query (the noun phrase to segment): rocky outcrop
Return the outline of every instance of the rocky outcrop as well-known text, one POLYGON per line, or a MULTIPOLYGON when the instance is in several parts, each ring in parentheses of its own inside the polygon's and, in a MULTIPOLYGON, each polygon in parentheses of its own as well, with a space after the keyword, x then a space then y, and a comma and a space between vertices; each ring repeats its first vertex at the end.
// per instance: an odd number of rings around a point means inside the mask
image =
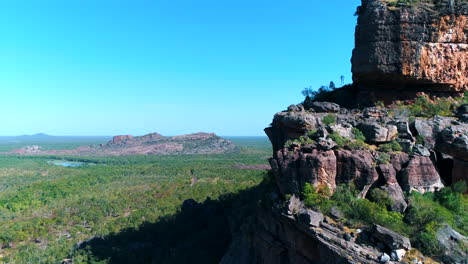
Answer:
POLYGON ((447 225, 445 225, 437 232, 436 237, 442 248, 443 254, 442 259, 445 263, 456 264, 461 263, 459 264, 464 264, 468 263, 468 251, 466 250, 468 246, 468 238, 462 235, 447 225))
MULTIPOLYGON (((363 198, 371 188, 380 188, 389 194, 394 202, 393 210, 401 212, 405 210, 407 205, 404 199, 403 191, 433 192, 443 187, 445 181, 450 183, 466 179, 467 171, 468 137, 467 124, 454 117, 444 117, 436 116, 432 119, 418 118, 411 120, 406 117, 390 117, 383 114, 388 110, 373 107, 362 110, 338 109, 334 106, 327 108, 333 112, 326 113, 302 107, 296 107, 300 112, 289 111, 277 113, 270 128, 265 129, 273 145, 273 157, 270 161, 280 190, 284 194, 300 194, 305 183, 309 183, 315 186, 328 186, 332 192, 339 183, 354 183, 363 198), (380 151, 380 146, 389 142, 402 146, 401 151, 386 154, 380 151), (355 129, 362 132, 370 146, 355 146, 355 129), (324 117, 331 114, 335 116, 336 122, 328 125, 323 122, 324 117), (452 178, 442 179, 441 175, 452 178), (452 162, 442 162, 443 158, 452 162), (389 158, 382 159, 387 154, 389 158), (342 137, 337 139, 337 135, 342 137), (339 146, 338 141, 342 141, 339 146)), ((321 107, 322 111, 327 107, 321 107)))
POLYGON ((360 195, 361 197, 365 197, 370 187, 376 182, 378 178, 378 174, 375 168, 374 164, 374 160, 372 154, 368 151, 357 150, 353 151, 345 150, 336 150, 337 161, 336 165, 337 169, 337 183, 353 183, 358 189, 362 191, 360 195))
POLYGON ((289 151, 285 149, 277 152, 277 158, 269 160, 275 175, 276 180, 281 192, 285 194, 297 194, 301 192, 305 183, 309 183, 315 186, 324 185, 328 186, 332 190, 334 190, 336 185, 336 157, 333 151, 320 151, 316 149, 311 150, 310 153, 305 153, 301 151, 289 151))
POLYGON ((389 142, 397 138, 398 128, 394 125, 389 124, 385 126, 381 126, 381 125, 374 121, 375 122, 363 122, 358 124, 357 128, 359 128, 362 132, 369 142, 376 143, 382 143, 389 142))
POLYGON ((439 174, 433 162, 429 157, 419 156, 412 156, 407 165, 401 172, 401 186, 403 190, 408 191, 417 191, 422 193, 427 192, 433 192, 440 189, 444 186, 442 182, 439 174))
POLYGON ((411 249, 411 244, 409 238, 403 236, 395 232, 384 227, 378 225, 374 225, 372 232, 372 236, 379 241, 385 244, 389 249, 394 250, 402 249, 407 250, 411 249))
POLYGON ((437 5, 425 0, 411 6, 388 6, 396 1, 372 0, 362 0, 362 4, 358 9, 357 13, 359 17, 355 35, 355 48, 353 52, 352 63, 353 80, 359 87, 361 101, 372 100, 380 100, 391 101, 410 98, 420 91, 442 95, 447 94, 455 94, 468 90, 468 4, 461 0, 450 1, 434 1, 437 5))
POLYGON ((88 156, 114 156, 137 155, 160 154, 158 155, 177 154, 199 154, 222 153, 229 153, 238 151, 238 147, 230 141, 222 138, 212 133, 199 133, 169 137, 163 136, 157 133, 151 133, 146 135, 134 137, 130 135, 126 135, 116 136, 106 144, 79 147, 74 149, 64 150, 41 150, 39 147, 35 148, 24 148, 6 153, 9 154, 41 155, 65 155, 88 156))
MULTIPOLYGON (((327 263, 331 264, 352 263, 374 264, 379 263, 382 256, 391 254, 392 250, 390 247, 383 251, 367 239, 372 234, 372 230, 359 230, 349 234, 348 228, 329 220, 321 214, 305 208, 299 200, 293 196, 286 204, 278 199, 271 200, 272 206, 257 208, 254 216, 244 221, 240 228, 241 232, 235 233, 230 245, 220 264, 247 264, 266 263, 273 264, 296 263, 302 264, 313 263, 327 263), (291 201, 293 205, 295 209, 291 210, 291 201)), ((398 236, 391 233, 392 237, 382 236, 390 245, 406 247, 408 246, 404 237, 398 236)), ((380 241, 376 238, 375 242, 380 241)))
POLYGON ((117 135, 119 136, 114 136, 111 142, 114 144, 115 144, 127 141, 128 140, 130 140, 134 137, 130 135, 117 135))

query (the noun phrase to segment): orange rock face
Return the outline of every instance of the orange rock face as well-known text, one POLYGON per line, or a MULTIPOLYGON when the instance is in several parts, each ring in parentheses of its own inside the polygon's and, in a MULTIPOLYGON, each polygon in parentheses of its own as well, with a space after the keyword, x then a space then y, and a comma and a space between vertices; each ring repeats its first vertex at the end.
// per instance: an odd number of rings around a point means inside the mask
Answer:
POLYGON ((468 90, 468 15, 466 9, 454 10, 430 10, 422 8, 402 8, 390 9, 384 3, 378 0, 364 0, 358 11, 359 15, 356 31, 356 42, 352 60, 353 79, 363 91, 379 91, 387 96, 403 94, 414 94, 418 92, 438 93, 450 95, 457 94, 468 90))

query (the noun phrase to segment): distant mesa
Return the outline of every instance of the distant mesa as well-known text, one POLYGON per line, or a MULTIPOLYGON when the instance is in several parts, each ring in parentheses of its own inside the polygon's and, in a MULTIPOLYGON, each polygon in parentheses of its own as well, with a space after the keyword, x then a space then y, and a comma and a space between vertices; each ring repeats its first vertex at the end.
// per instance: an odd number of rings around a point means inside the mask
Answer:
POLYGON ((38 146, 28 146, 8 152, 6 154, 33 155, 66 155, 89 156, 116 156, 160 154, 158 155, 179 154, 204 154, 225 153, 238 152, 237 146, 230 141, 222 138, 213 133, 205 133, 201 132, 199 133, 167 137, 163 136, 157 133, 152 133, 142 136, 122 135, 114 136, 110 141, 105 144, 87 146, 83 146, 69 150, 43 150, 38 146))
POLYGON ((37 134, 29 135, 22 135, 18 137, 29 138, 41 138, 54 137, 54 136, 43 133, 35 133, 37 134))

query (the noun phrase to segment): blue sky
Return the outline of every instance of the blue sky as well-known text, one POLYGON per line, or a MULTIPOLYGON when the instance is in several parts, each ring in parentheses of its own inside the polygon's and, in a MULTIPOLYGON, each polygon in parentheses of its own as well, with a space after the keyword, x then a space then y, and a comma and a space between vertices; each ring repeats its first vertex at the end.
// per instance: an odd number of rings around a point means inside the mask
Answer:
POLYGON ((269 125, 274 114, 303 99, 300 93, 305 86, 318 87, 333 80, 338 84, 343 74, 347 83, 351 81, 350 64, 356 18, 353 14, 360 0, 335 0, 329 1, 293 0, 289 1, 269 0, 54 0, 5 0, 0 3, 0 108, 1 117, 0 135, 15 135, 42 132, 55 135, 104 135, 127 134, 139 135, 151 132, 172 135, 203 131, 232 136, 263 135, 263 128, 269 125))

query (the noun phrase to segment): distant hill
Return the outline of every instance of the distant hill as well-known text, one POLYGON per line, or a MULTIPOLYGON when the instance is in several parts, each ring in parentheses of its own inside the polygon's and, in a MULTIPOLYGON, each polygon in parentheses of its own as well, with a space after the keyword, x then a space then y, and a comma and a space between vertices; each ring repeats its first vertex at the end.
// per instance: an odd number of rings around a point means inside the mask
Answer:
MULTIPOLYGON (((200 154, 223 153, 237 152, 238 148, 235 144, 212 133, 199 133, 184 135, 168 137, 163 136, 157 133, 151 133, 146 135, 134 137, 130 135, 124 135, 114 136, 111 140, 104 144, 86 146, 82 146, 74 149, 62 150, 42 150, 40 146, 35 145, 31 146, 26 146, 6 153, 10 154, 33 155, 68 155, 91 156, 115 156, 134 155, 157 154, 200 154)), ((56 138, 45 134, 37 134, 27 137, 34 137, 35 139, 56 138)))

